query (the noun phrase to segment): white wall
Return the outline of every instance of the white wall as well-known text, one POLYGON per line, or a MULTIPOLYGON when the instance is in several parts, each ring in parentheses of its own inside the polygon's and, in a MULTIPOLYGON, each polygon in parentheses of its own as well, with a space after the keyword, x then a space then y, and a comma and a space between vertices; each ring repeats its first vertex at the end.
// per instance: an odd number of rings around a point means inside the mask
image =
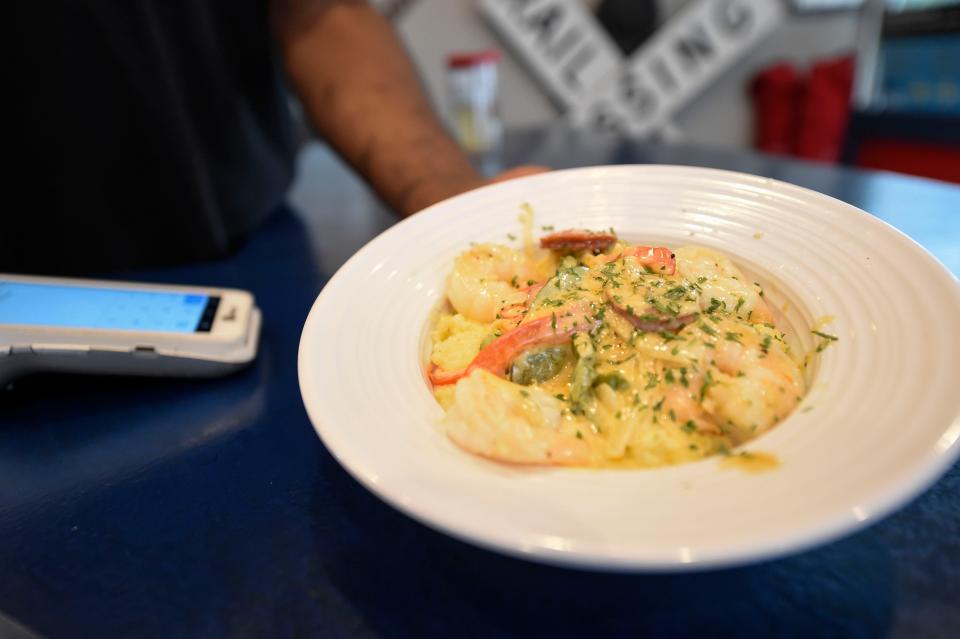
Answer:
MULTIPOLYGON (((471 0, 418 0, 402 15, 397 26, 408 49, 415 61, 431 95, 442 112, 447 98, 446 87, 446 57, 452 51, 471 51, 490 48, 502 48, 502 44, 485 25, 471 0)), ((499 104, 503 120, 508 127, 520 127, 538 124, 561 116, 518 62, 506 53, 500 65, 500 94, 499 104)))
MULTIPOLYGON (((746 148, 751 144, 750 103, 746 93, 749 80, 758 69, 781 60, 790 60, 802 65, 814 59, 853 50, 858 15, 854 12, 832 12, 801 16, 791 15, 782 27, 679 114, 677 124, 686 142, 714 146, 746 148)), ((397 26, 415 61, 435 102, 442 110, 446 97, 446 55, 451 52, 502 46, 480 17, 472 0, 418 0, 402 15, 397 26)), ((544 123, 562 116, 540 91, 535 81, 509 54, 501 65, 500 105, 503 118, 508 127, 520 127, 544 123)), ((678 10, 687 0, 660 0, 663 15, 669 16, 678 10)))
POLYGON ((696 144, 727 147, 750 147, 752 135, 751 128, 752 111, 748 93, 749 82, 757 71, 769 65, 782 61, 791 61, 802 69, 816 59, 851 52, 854 48, 857 24, 857 12, 834 12, 799 16, 791 15, 784 24, 746 58, 726 73, 720 81, 706 90, 676 118, 677 127, 683 134, 686 140, 696 144))

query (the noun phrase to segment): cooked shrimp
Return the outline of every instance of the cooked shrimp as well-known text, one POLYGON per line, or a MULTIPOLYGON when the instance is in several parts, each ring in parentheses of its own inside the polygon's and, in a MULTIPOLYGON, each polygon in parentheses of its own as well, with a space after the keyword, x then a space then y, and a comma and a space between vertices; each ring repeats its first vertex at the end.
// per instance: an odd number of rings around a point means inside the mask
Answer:
POLYGON ((475 371, 458 382, 455 393, 456 398, 444 421, 447 433, 453 441, 466 450, 495 460, 523 464, 564 465, 585 465, 592 462, 591 446, 583 439, 575 419, 563 416, 563 402, 536 387, 524 387, 502 379, 482 369, 475 371))
POLYGON ((679 274, 686 279, 697 283, 701 290, 699 298, 702 310, 708 310, 713 305, 721 305, 724 310, 735 313, 739 317, 755 323, 773 323, 773 317, 766 303, 762 298, 762 289, 756 284, 746 281, 742 273, 725 255, 707 248, 694 246, 676 249, 677 269, 679 274))
POLYGON ((635 246, 618 245, 613 251, 593 257, 589 256, 584 258, 583 262, 594 268, 623 258, 627 268, 640 266, 641 272, 667 275, 674 275, 676 267, 675 253, 667 247, 635 246))
POLYGON ((682 334, 689 336, 700 332, 703 339, 693 350, 699 350, 701 357, 700 369, 709 371, 710 378, 697 376, 691 386, 701 388, 704 398, 702 404, 705 411, 736 441, 742 441, 768 429, 786 417, 798 403, 805 390, 805 384, 799 365, 791 358, 777 331, 735 320, 724 320, 708 327, 715 335, 703 335, 703 323, 685 328, 682 334), (712 343, 714 348, 704 348, 703 343, 712 343))
POLYGON ((523 301, 504 306, 500 312, 501 319, 521 321, 525 317, 529 310, 531 304, 539 292, 545 285, 545 283, 538 283, 531 286, 521 288, 520 291, 526 295, 523 301))
POLYGON ((554 273, 557 258, 550 252, 541 252, 529 257, 522 252, 501 245, 478 245, 465 252, 457 258, 447 282, 447 296, 454 309, 468 319, 484 323, 492 322, 504 308, 525 303, 529 293, 520 289, 542 281, 554 273))
POLYGON ((671 386, 666 390, 662 407, 663 412, 674 421, 681 425, 690 424, 692 430, 703 433, 718 434, 722 432, 712 417, 708 414, 697 400, 695 395, 702 384, 702 376, 693 373, 690 378, 691 386, 671 386))
POLYGON ((768 429, 786 417, 799 402, 805 390, 805 383, 799 367, 785 351, 782 343, 758 331, 744 331, 741 344, 725 340, 723 346, 717 343, 716 364, 727 375, 717 380, 707 393, 704 406, 732 430, 732 434, 736 440, 742 441, 768 429))
POLYGON ((542 316, 521 325, 495 339, 481 350, 465 370, 454 372, 449 372, 433 369, 430 373, 431 382, 435 385, 452 384, 477 369, 482 369, 497 375, 504 375, 509 364, 522 352, 532 348, 565 343, 569 341, 575 332, 588 330, 595 325, 596 320, 589 316, 589 305, 574 305, 557 312, 542 316))
POLYGON ((540 249, 527 242, 524 252, 498 246, 477 246, 459 257, 449 280, 449 300, 460 315, 460 333, 446 335, 431 357, 430 377, 441 404, 447 409, 446 428, 451 439, 465 450, 507 463, 628 467, 650 467, 693 460, 730 449, 773 427, 791 413, 806 390, 801 366, 777 329, 760 285, 747 279, 728 257, 711 249, 696 247, 629 246, 611 234, 566 230, 544 237, 540 249))

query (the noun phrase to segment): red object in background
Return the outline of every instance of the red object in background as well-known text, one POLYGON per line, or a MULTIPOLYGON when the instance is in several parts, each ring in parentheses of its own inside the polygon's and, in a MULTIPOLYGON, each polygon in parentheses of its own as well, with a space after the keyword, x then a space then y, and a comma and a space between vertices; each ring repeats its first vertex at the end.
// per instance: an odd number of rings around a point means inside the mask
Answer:
POLYGON ((754 108, 754 148, 764 152, 778 154, 793 154, 798 118, 798 109, 802 87, 802 79, 794 67, 788 63, 780 63, 764 70, 756 75, 751 84, 750 90, 754 108))
POLYGON ((856 152, 855 164, 861 167, 892 171, 960 183, 960 148, 941 146, 929 143, 877 138, 862 142, 856 152))
POLYGON ((834 163, 840 159, 847 126, 850 116, 850 99, 854 70, 854 59, 851 55, 816 63, 810 72, 800 106, 796 141, 794 152, 797 157, 834 163))
POLYGON ((846 148, 845 161, 860 167, 892 171, 960 183, 960 145, 957 141, 957 118, 921 114, 884 114, 856 113, 852 118, 850 100, 854 70, 854 57, 846 56, 816 63, 806 79, 789 63, 782 63, 766 68, 755 76, 750 87, 754 110, 754 145, 757 150, 833 163, 838 162, 846 148))
POLYGON ((853 58, 848 56, 816 63, 806 79, 790 63, 780 63, 763 70, 754 77, 751 87, 754 110, 754 146, 758 150, 770 153, 787 154, 820 161, 837 162, 840 158, 850 114, 850 97, 854 68, 853 58))
POLYGON ((447 60, 447 67, 453 69, 464 68, 474 66, 481 64, 498 62, 501 57, 499 50, 493 49, 471 52, 459 52, 448 55, 447 60))

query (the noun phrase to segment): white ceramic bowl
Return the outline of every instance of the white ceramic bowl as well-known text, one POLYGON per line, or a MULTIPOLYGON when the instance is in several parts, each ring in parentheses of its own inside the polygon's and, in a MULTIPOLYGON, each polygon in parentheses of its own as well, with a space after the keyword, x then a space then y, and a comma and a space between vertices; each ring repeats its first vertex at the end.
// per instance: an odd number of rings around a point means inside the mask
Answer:
POLYGON ((310 419, 328 449, 353 476, 391 505, 434 528, 488 548, 549 563, 621 570, 676 570, 735 564, 777 556, 821 543, 876 521, 925 489, 953 463, 960 451, 960 287, 953 276, 917 244, 876 218, 830 197, 774 180, 724 171, 670 166, 619 166, 560 171, 490 186, 438 204, 391 228, 358 252, 322 290, 305 324, 299 352, 300 387, 310 419), (824 330, 839 336, 839 342, 822 353, 810 373, 812 386, 798 411, 745 448, 776 454, 782 467, 755 475, 721 467, 716 458, 664 469, 623 471, 511 467, 480 459, 460 450, 446 438, 439 423, 442 414, 425 380, 427 319, 440 299, 453 258, 473 241, 508 242, 507 233, 519 234, 518 205, 529 201, 536 211, 536 226, 614 228, 626 239, 675 246, 694 243, 722 249, 761 283, 804 349, 815 344, 809 326, 824 315, 836 317, 824 330))

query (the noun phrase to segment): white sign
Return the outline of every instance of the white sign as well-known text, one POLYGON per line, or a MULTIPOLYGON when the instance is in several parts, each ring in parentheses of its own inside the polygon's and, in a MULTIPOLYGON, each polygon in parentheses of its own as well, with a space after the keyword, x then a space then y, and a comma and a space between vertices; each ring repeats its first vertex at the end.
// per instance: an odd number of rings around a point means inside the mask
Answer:
POLYGON ((691 3, 662 27, 631 58, 626 58, 588 10, 577 0, 478 0, 481 12, 504 39, 529 65, 534 74, 544 83, 551 97, 563 107, 572 121, 581 125, 594 125, 636 135, 661 135, 674 138, 678 133, 670 124, 670 117, 773 30, 782 21, 784 10, 780 0, 699 0, 691 3))
POLYGON ((623 55, 608 35, 579 0, 479 0, 480 11, 512 49, 516 49, 534 73, 544 84, 551 98, 565 110, 571 110, 590 101, 593 94, 616 77, 623 60, 623 55))
POLYGON ((626 61, 619 75, 588 103, 579 103, 571 116, 575 122, 598 124, 618 128, 635 135, 645 134, 660 128, 679 110, 779 25, 785 15, 782 3, 774 0, 702 0, 692 3, 660 29, 626 61))

